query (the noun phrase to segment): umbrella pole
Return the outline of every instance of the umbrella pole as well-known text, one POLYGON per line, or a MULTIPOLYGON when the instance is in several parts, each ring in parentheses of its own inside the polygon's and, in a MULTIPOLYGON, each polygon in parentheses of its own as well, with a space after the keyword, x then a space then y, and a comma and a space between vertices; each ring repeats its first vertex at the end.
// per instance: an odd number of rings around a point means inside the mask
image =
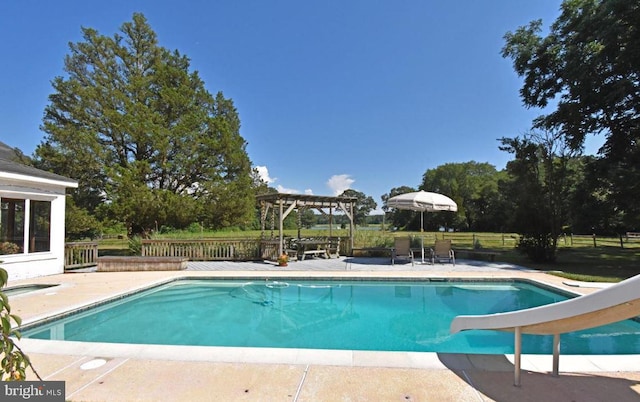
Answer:
POLYGON ((424 211, 421 211, 421 230, 420 228, 421 236, 421 250, 422 264, 424 264, 424 247, 423 222, 423 217, 424 211))

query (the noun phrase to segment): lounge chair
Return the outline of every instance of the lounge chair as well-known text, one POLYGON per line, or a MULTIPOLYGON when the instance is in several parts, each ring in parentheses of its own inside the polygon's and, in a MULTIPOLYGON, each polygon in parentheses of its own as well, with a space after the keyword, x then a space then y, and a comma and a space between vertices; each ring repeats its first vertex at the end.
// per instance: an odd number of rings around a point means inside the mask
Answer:
POLYGON ((436 240, 435 243, 434 248, 431 249, 431 261, 433 265, 437 261, 446 260, 451 263, 455 266, 455 255, 454 251, 451 247, 451 240, 436 240))
POLYGON ((411 249, 411 239, 408 237, 396 237, 395 240, 395 244, 391 251, 391 264, 394 265, 396 259, 410 260, 413 267, 414 263, 414 257, 413 252, 411 249))

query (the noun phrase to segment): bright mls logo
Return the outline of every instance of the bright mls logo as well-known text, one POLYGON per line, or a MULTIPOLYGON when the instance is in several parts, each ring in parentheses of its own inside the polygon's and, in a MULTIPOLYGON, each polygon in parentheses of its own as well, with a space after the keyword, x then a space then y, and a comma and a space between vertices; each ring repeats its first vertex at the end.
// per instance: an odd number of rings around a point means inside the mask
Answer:
POLYGON ((18 381, 14 382, 0 382, 0 400, 5 401, 23 401, 27 400, 53 402, 64 402, 65 398, 65 385, 64 381, 18 381))

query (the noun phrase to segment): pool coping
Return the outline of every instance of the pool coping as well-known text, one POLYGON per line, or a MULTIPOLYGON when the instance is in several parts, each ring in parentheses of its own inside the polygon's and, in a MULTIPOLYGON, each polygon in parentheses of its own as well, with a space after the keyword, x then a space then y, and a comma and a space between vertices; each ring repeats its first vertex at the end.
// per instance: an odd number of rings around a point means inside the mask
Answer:
MULTIPOLYGON (((127 358, 153 360, 196 362, 270 364, 343 366, 352 367, 381 367, 446 370, 479 369, 490 371, 513 371, 513 354, 480 354, 416 352, 364 351, 350 350, 236 347, 126 344, 43 340, 22 338, 19 346, 26 352, 59 355, 78 355, 105 358, 127 358)), ((601 372, 640 371, 639 355, 560 355, 560 372, 601 372)), ((552 367, 552 354, 522 354, 522 369, 541 372, 550 372, 552 367)))

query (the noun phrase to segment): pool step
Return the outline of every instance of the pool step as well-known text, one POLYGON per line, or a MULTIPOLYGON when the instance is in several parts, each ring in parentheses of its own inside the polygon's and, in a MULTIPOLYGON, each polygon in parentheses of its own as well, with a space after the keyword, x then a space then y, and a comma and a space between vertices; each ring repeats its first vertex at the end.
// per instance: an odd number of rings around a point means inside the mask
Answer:
POLYGON ((210 300, 219 296, 228 296, 229 290, 225 289, 221 290, 217 289, 197 287, 196 288, 180 287, 176 287, 151 294, 139 300, 139 305, 158 304, 168 304, 186 301, 205 301, 210 300))

